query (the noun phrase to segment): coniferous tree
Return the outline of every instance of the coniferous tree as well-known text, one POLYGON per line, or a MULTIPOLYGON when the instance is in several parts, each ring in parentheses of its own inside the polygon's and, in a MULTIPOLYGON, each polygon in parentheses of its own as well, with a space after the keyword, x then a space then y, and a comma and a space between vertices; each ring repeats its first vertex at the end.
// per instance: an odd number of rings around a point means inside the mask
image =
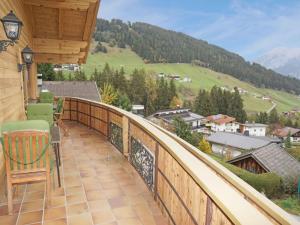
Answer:
POLYGON ((74 80, 79 81, 86 81, 87 79, 87 77, 84 71, 76 71, 74 74, 74 80))
POLYGON ((279 122, 279 118, 276 108, 275 108, 271 110, 269 117, 269 122, 270 124, 274 124, 279 122))
POLYGON ((184 122, 181 118, 177 117, 176 117, 173 122, 174 127, 176 135, 183 139, 184 140, 190 143, 191 143, 192 139, 192 136, 191 129, 190 125, 184 122))
POLYGON ((130 91, 129 96, 133 104, 140 104, 145 105, 146 99, 146 95, 145 91, 146 87, 145 76, 145 71, 143 70, 139 70, 135 69, 132 74, 131 76, 130 85, 130 91))
POLYGON ((55 80, 58 81, 64 81, 65 79, 65 78, 62 71, 58 71, 55 75, 55 80))
POLYGON ((38 68, 37 69, 39 74, 42 74, 42 79, 45 81, 54 81, 55 79, 55 74, 53 65, 48 63, 43 63, 45 64, 38 64, 38 68))
POLYGON ((258 123, 267 124, 269 120, 268 115, 266 112, 261 112, 257 114, 256 115, 255 122, 258 123))
POLYGON ((245 110, 243 108, 243 100, 240 95, 238 90, 235 86, 234 92, 231 99, 228 109, 228 115, 233 116, 238 122, 242 122, 242 123, 246 121, 247 117, 245 110))
POLYGON ((285 146, 285 148, 291 148, 292 147, 291 140, 291 133, 289 132, 287 137, 284 142, 285 146))

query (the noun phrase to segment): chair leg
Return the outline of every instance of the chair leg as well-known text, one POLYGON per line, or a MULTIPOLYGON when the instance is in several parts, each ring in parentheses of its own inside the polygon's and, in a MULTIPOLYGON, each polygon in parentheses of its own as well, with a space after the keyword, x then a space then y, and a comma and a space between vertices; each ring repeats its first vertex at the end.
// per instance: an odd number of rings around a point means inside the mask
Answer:
POLYGON ((7 191, 8 207, 8 211, 9 215, 13 215, 13 187, 11 183, 9 183, 11 182, 7 180, 7 191))

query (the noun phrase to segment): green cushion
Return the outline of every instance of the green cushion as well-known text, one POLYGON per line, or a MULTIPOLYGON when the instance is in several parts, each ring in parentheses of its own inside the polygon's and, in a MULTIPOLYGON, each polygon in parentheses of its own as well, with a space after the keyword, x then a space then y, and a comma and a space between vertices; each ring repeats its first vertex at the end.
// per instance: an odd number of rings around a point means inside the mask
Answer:
POLYGON ((54 99, 54 94, 51 92, 40 92, 40 97, 39 95, 40 99, 40 103, 52 103, 53 105, 54 99))
POLYGON ((61 113, 63 108, 63 98, 59 98, 57 102, 57 106, 56 111, 57 113, 61 113))
POLYGON ((53 106, 52 104, 44 103, 39 103, 37 104, 29 104, 27 108, 27 116, 28 120, 46 120, 51 128, 53 125, 53 106))
MULTIPOLYGON (((22 121, 6 122, 2 124, 1 129, 1 134, 6 133, 4 132, 22 131, 32 130, 37 131, 50 131, 49 125, 46 121, 42 120, 25 120, 27 121, 22 121)), ((2 134, 1 136, 3 136, 2 134)))

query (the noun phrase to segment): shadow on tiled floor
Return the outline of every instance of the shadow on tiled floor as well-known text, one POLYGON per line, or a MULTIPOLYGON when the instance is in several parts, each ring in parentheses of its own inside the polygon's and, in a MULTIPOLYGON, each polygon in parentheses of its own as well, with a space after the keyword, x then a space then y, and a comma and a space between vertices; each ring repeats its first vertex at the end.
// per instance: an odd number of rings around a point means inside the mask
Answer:
POLYGON ((62 143, 62 165, 61 169, 62 177, 62 188, 58 188, 56 174, 53 178, 56 187, 53 191, 52 196, 52 203, 50 207, 45 208, 45 185, 42 183, 19 186, 14 198, 14 215, 8 217, 7 212, 6 198, 0 198, 0 225, 9 225, 16 224, 20 225, 27 224, 62 225, 66 224, 75 225, 95 224, 118 225, 154 225, 167 224, 167 220, 162 215, 150 192, 139 176, 124 157, 101 135, 79 124, 70 122, 68 125, 70 132, 70 137, 64 137, 62 143))

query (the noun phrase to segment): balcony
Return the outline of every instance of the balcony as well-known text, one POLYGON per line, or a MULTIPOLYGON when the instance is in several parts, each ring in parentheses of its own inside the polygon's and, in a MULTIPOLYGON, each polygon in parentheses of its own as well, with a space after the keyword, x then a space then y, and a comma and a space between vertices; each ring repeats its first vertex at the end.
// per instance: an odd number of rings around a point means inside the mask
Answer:
POLYGON ((44 193, 45 186, 40 184, 31 184, 19 188, 15 194, 15 215, 7 216, 6 200, 2 193, 0 212, 0 224, 24 224, 29 223, 62 224, 184 224, 296 224, 289 215, 236 176, 195 148, 177 137, 137 116, 114 107, 99 103, 75 98, 66 98, 64 118, 70 131, 70 136, 62 139, 62 155, 63 161, 61 169, 63 183, 61 188, 57 187, 56 175, 53 179, 54 184, 51 207, 46 209, 44 193))
POLYGON ((129 163, 113 145, 109 143, 105 137, 94 131, 86 127, 75 122, 68 122, 67 125, 70 131, 70 136, 63 139, 62 148, 62 164, 61 168, 62 176, 62 188, 58 188, 56 177, 52 180, 55 184, 51 207, 46 209, 44 200, 45 198, 45 184, 32 184, 19 187, 17 193, 15 193, 15 213, 12 217, 7 215, 7 211, 6 198, 2 195, 0 206, 0 224, 10 225, 11 224, 29 224, 33 223, 54 224, 146 224, 167 224, 167 219, 162 214, 145 184, 137 173, 129 163))

